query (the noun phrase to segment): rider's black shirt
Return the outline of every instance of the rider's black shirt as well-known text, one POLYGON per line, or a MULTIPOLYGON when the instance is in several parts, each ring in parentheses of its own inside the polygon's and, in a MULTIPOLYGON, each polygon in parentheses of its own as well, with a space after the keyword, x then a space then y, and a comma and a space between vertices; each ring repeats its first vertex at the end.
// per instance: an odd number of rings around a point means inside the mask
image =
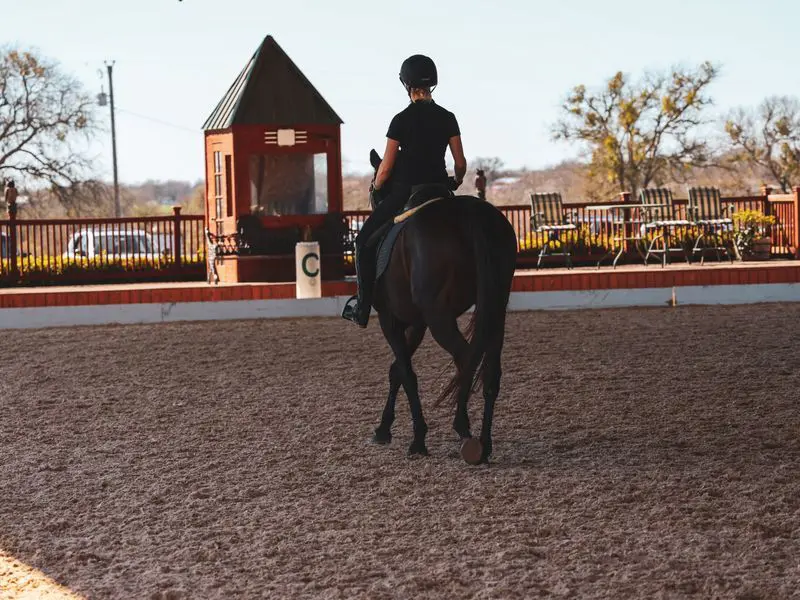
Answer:
POLYGON ((386 136, 400 143, 400 148, 393 175, 408 185, 416 185, 426 183, 445 183, 448 178, 445 161, 445 154, 451 137, 460 135, 459 125, 454 114, 432 101, 417 101, 412 103, 392 119, 386 136))

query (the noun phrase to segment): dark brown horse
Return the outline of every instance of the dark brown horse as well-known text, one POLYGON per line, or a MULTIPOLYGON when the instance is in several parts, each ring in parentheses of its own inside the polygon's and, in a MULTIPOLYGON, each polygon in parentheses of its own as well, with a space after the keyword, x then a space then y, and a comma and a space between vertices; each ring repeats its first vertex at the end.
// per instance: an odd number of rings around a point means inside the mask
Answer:
MULTIPOLYGON (((387 268, 376 283, 372 301, 383 332, 395 356, 389 372, 390 389, 380 424, 375 430, 374 441, 385 444, 391 442, 391 427, 395 417, 395 402, 401 384, 409 400, 414 436, 408 455, 427 455, 425 439, 428 428, 423 416, 416 376, 412 366, 412 357, 428 329, 437 343, 452 356, 457 371, 440 396, 439 402, 449 397, 457 404, 453 427, 462 440, 462 456, 470 462, 487 462, 492 452, 491 432, 494 404, 499 392, 506 312, 517 258, 517 243, 515 231, 505 216, 491 204, 472 196, 449 196, 431 203, 410 218, 396 240, 387 268), (479 379, 483 385, 484 407, 479 450, 474 461, 464 448, 474 448, 467 409, 468 398, 479 379), (466 336, 459 330, 457 319, 474 306, 466 336)), ((377 172, 381 159, 373 149, 370 162, 377 172)), ((382 187, 390 193, 391 179, 382 187)))

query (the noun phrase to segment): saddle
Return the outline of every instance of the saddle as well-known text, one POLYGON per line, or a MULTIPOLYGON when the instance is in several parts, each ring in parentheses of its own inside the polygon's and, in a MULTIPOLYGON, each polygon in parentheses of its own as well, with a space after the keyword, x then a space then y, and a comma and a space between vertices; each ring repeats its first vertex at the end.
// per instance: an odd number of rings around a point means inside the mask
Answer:
POLYGON ((453 193, 447 185, 441 184, 419 184, 421 185, 412 186, 409 199, 404 206, 403 211, 414 209, 431 200, 454 196, 453 193))
POLYGON ((426 206, 441 199, 455 196, 450 188, 443 184, 421 184, 412 187, 409 198, 399 213, 395 215, 393 220, 389 222, 378 230, 370 242, 377 243, 375 282, 381 277, 388 265, 393 247, 396 240, 409 218, 426 206))
POLYGON ((409 200, 404 207, 400 214, 396 215, 393 221, 396 224, 404 221, 410 217, 424 206, 428 204, 444 198, 453 196, 452 191, 444 185, 438 184, 427 184, 425 185, 415 186, 412 190, 409 200))

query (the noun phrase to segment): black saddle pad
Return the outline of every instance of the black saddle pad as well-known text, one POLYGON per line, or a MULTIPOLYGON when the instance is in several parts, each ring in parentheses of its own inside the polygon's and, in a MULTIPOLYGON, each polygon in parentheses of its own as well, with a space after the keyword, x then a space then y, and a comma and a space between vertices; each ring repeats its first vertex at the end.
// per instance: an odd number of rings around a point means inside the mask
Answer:
MULTIPOLYGON (((419 213, 424 213, 427 207, 422 207, 407 218, 397 223, 390 221, 391 224, 386 231, 377 242, 378 247, 376 254, 376 270, 375 281, 377 282, 384 273, 390 261, 394 245, 400 233, 408 222, 418 217, 419 213)), ((458 198, 458 204, 464 207, 473 203, 483 201, 476 197, 468 196, 451 197, 440 200, 446 202, 452 198, 458 198)), ((414 209, 421 204, 439 196, 426 197, 422 196, 425 200, 420 203, 415 203, 414 209)), ((407 205, 403 212, 410 209, 407 205)))
MULTIPOLYGON (((377 242, 376 263, 376 272, 375 281, 377 282, 388 266, 392 250, 398 236, 409 219, 415 217, 416 213, 399 223, 391 223, 386 231, 382 234, 377 242)), ((416 208, 433 199, 451 196, 449 189, 441 184, 424 184, 412 187, 410 197, 401 210, 395 217, 409 210, 416 208)))
POLYGON ((406 219, 398 223, 393 223, 382 237, 378 243, 378 248, 376 254, 376 270, 375 281, 377 282, 383 274, 388 266, 393 248, 399 234, 410 219, 406 219))

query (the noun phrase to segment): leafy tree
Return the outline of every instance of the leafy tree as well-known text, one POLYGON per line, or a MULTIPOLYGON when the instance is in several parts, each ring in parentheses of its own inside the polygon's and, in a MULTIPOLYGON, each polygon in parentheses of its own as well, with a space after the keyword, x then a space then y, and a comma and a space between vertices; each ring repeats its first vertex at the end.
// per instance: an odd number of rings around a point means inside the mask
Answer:
POLYGON ((790 192, 793 185, 800 184, 800 103, 795 97, 781 96, 774 96, 766 99, 754 111, 741 108, 735 110, 726 121, 725 130, 729 137, 733 151, 730 161, 735 162, 742 161, 762 168, 772 176, 784 193, 790 192))
POLYGON ((69 186, 81 180, 89 165, 89 159, 77 150, 74 143, 80 136, 88 139, 95 130, 92 101, 77 80, 62 71, 56 63, 27 50, 0 48, 0 172, 3 176, 45 182, 58 186, 69 186))
POLYGON ((629 191, 636 195, 639 190, 652 184, 659 185, 676 172, 708 164, 711 158, 711 150, 706 140, 696 134, 705 122, 702 118, 703 109, 713 103, 706 90, 718 74, 718 68, 708 61, 694 69, 676 68, 668 72, 645 75, 640 82, 633 83, 621 71, 611 77, 603 88, 590 93, 584 85, 577 85, 568 96, 562 107, 562 116, 553 127, 554 140, 582 143, 588 150, 590 157, 590 177, 597 179, 600 185, 611 185, 619 191, 629 191))

